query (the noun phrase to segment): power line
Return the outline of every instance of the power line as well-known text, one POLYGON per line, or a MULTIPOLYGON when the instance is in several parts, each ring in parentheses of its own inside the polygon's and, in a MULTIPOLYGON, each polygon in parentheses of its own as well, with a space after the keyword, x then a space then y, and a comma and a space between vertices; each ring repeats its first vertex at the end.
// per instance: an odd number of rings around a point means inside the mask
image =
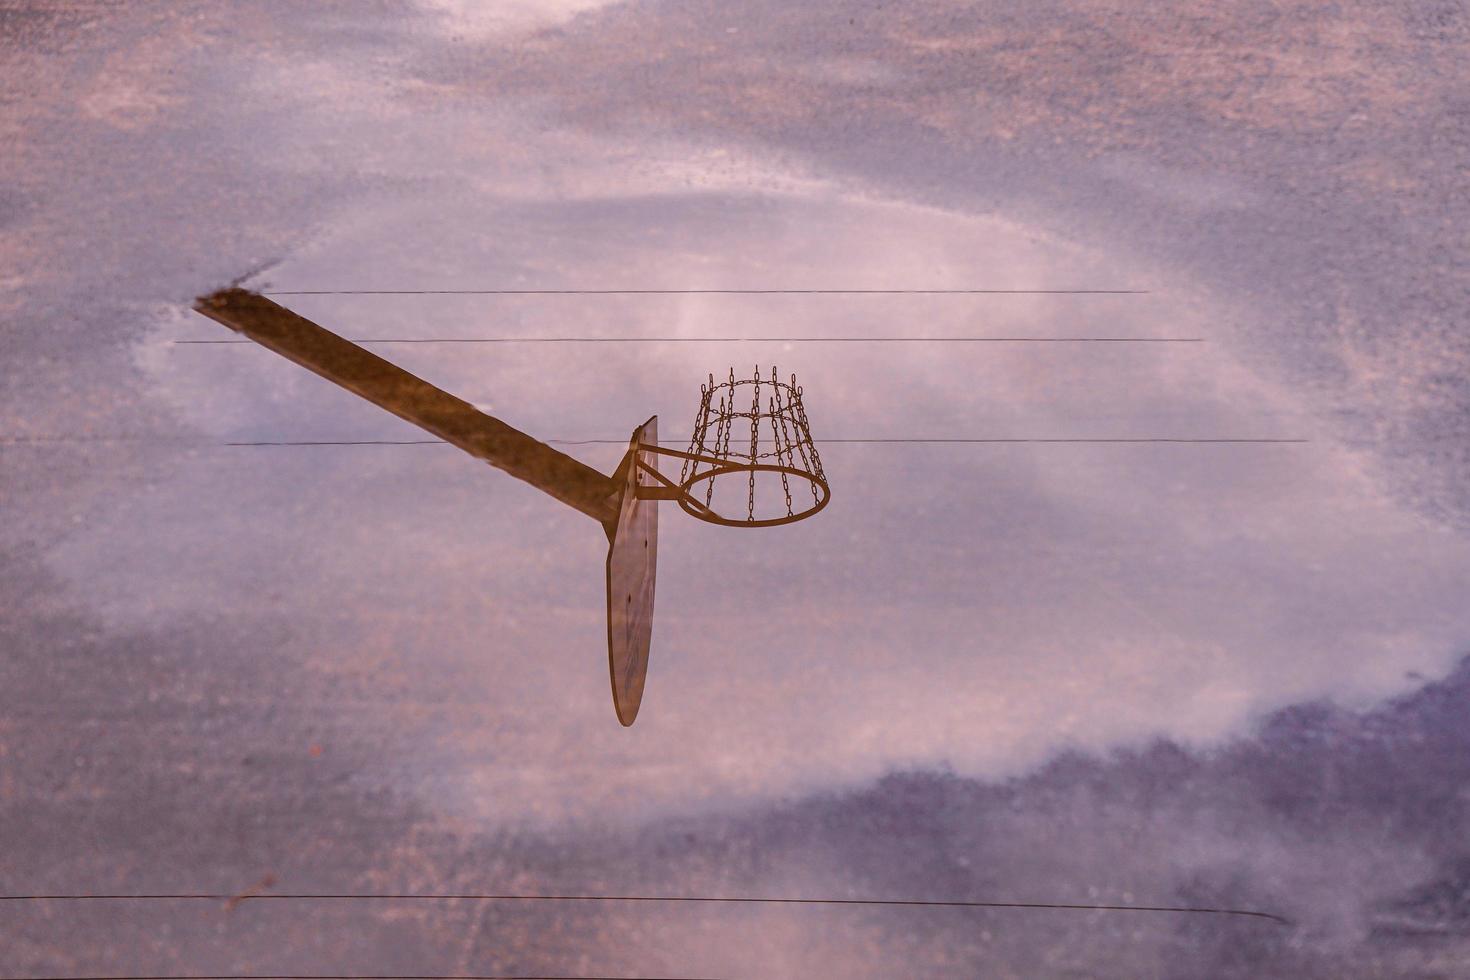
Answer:
POLYGON ((264 290, 259 293, 267 296, 308 295, 1135 295, 1148 294, 1152 290, 1118 289, 710 289, 693 288, 689 289, 464 289, 386 290, 361 289, 347 290, 264 290))
MULTIPOLYGON (((848 439, 814 439, 817 444, 1105 444, 1304 444, 1312 440, 1297 438, 876 438, 848 439)), ((377 445, 449 445, 441 440, 376 440, 304 441, 248 441, 226 442, 218 445, 232 447, 265 446, 354 446, 377 445)), ((554 445, 626 445, 629 440, 625 438, 580 440, 550 439, 544 441, 554 445)), ((689 440, 660 440, 661 445, 687 445, 689 440)))
MULTIPOLYGON (((791 336, 787 337, 508 337, 486 338, 345 338, 356 344, 441 344, 670 343, 991 343, 1205 343, 1207 338, 1122 337, 872 337, 791 336)), ((168 342, 177 345, 228 345, 255 344, 249 340, 230 340, 181 339, 168 342)))
MULTIPOLYGON (((1307 444, 1313 441, 1305 438, 1205 437, 1130 437, 1062 438, 998 437, 925 437, 895 438, 825 438, 813 440, 819 444, 887 445, 1081 444, 1307 444)), ((65 437, 18 437, 0 440, 0 445, 103 444, 165 443, 205 448, 274 447, 377 446, 451 445, 441 439, 294 440, 248 440, 213 442, 189 440, 65 437)), ((542 441, 552 445, 627 445, 628 438, 607 439, 548 439, 542 441)), ((660 440, 661 445, 687 445, 689 440, 660 440)))
POLYGON ((1291 920, 1275 913, 1233 908, 1190 906, 1152 906, 1029 902, 737 897, 613 895, 466 894, 383 893, 379 894, 318 893, 267 893, 236 895, 193 893, 164 893, 160 894, 84 894, 0 895, 0 901, 155 901, 186 900, 242 903, 267 900, 314 901, 370 900, 381 901, 443 901, 460 900, 518 902, 595 902, 842 906, 857 907, 989 909, 1097 911, 1227 915, 1265 919, 1284 925, 1293 925, 1291 920))
POLYGON ((539 974, 532 975, 518 974, 475 975, 459 974, 433 975, 427 974, 413 975, 405 974, 379 975, 359 973, 336 975, 271 973, 267 974, 217 974, 213 975, 191 974, 147 975, 106 975, 37 977, 30 980, 713 980, 713 978, 675 977, 662 978, 593 976, 584 975, 570 976, 539 974))

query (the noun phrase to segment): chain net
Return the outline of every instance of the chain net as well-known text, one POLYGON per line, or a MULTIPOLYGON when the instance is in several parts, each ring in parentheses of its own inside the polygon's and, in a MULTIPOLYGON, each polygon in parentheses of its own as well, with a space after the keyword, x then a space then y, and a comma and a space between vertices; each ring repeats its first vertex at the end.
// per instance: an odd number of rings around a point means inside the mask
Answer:
POLYGON ((756 365, 754 376, 737 380, 732 368, 727 379, 717 383, 711 373, 708 384, 702 385, 700 407, 679 482, 696 501, 702 496, 704 512, 686 511, 718 523, 757 526, 792 522, 815 512, 826 504, 829 490, 795 376, 782 383, 774 366, 767 380, 756 365), (743 480, 745 519, 718 516, 721 509, 734 503, 732 481, 743 480), (778 487, 784 501, 770 500, 778 487), (716 493, 717 479, 721 482, 722 492, 716 493), (809 492, 811 504, 804 499, 809 492))

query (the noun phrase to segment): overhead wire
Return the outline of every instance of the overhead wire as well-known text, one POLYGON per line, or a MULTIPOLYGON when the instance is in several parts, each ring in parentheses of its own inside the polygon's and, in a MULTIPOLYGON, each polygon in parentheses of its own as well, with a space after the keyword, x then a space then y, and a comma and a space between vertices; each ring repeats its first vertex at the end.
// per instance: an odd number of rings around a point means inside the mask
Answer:
POLYGON ((683 976, 646 977, 634 976, 523 974, 305 974, 270 973, 266 974, 187 974, 75 975, 34 977, 27 980, 716 980, 718 979, 683 976))
MULTIPOLYGON (((813 440, 819 444, 889 445, 1078 444, 1305 444, 1314 441, 1306 438, 1247 437, 897 437, 881 438, 820 438, 813 440)), ((181 439, 60 437, 16 437, 0 438, 0 445, 14 446, 60 444, 168 444, 200 448, 374 446, 453 445, 441 439, 284 440, 247 440, 215 441, 181 439)), ((627 445, 628 438, 573 439, 553 438, 540 441, 550 445, 627 445)), ((661 445, 686 445, 688 440, 663 439, 661 445)))
MULTIPOLYGON (((729 337, 627 336, 609 337, 587 336, 543 336, 501 337, 359 338, 344 338, 353 343, 406 345, 421 344, 472 344, 679 343, 1036 343, 1087 343, 1138 344, 1205 343, 1204 337, 1125 337, 1103 336, 1062 337, 1012 336, 809 336, 729 337)), ((178 339, 169 342, 175 345, 239 345, 256 343, 247 339, 178 339)))
MULTIPOLYGON (((1082 438, 819 438, 812 441, 821 444, 1067 444, 1297 444, 1312 441, 1304 438, 1082 438)), ((441 440, 272 440, 223 442, 217 445, 233 447, 264 446, 340 446, 381 445, 417 445, 450 444, 441 440)), ((549 445, 625 445, 630 440, 624 439, 543 439, 549 445)), ((687 440, 659 440, 660 445, 685 445, 687 440)))
POLYGON ((269 973, 265 974, 186 974, 74 975, 33 977, 26 980, 717 980, 717 978, 707 978, 680 976, 648 977, 634 976, 523 974, 310 974, 269 973))
POLYGON ((447 289, 393 290, 371 289, 319 290, 257 290, 263 296, 381 295, 716 295, 1135 295, 1148 294, 1152 290, 1071 288, 1041 289, 933 289, 911 288, 880 289, 700 288, 638 289, 613 288, 603 289, 563 289, 500 288, 496 289, 447 289))
POLYGON ((1257 918, 1291 926, 1293 921, 1279 914, 1257 910, 1224 907, 1115 905, 1111 904, 951 900, 847 899, 761 897, 468 893, 280 893, 263 892, 235 895, 214 893, 76 894, 0 895, 0 902, 59 901, 214 901, 230 903, 232 908, 249 901, 331 901, 354 900, 393 901, 448 901, 461 900, 515 902, 576 902, 725 904, 872 907, 1094 911, 1225 915, 1257 918))

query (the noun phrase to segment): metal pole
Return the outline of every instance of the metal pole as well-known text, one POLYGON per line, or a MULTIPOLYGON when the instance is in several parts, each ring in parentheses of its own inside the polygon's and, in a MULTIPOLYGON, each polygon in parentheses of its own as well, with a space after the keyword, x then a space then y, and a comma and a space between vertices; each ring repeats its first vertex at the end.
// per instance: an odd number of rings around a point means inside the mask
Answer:
POLYGON ((232 287, 198 299, 194 309, 325 378, 541 490, 611 528, 617 521, 621 488, 613 479, 488 415, 461 400, 259 294, 232 287))

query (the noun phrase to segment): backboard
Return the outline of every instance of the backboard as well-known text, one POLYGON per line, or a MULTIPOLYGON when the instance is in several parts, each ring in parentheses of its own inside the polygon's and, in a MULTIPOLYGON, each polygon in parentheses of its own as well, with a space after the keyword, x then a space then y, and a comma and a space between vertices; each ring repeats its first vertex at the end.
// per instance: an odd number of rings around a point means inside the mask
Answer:
POLYGON ((657 469, 657 453, 644 447, 658 446, 657 419, 656 415, 632 432, 629 450, 613 479, 623 488, 616 524, 609 532, 610 542, 606 568, 609 669, 616 715, 623 726, 632 725, 638 713, 645 682, 651 638, 656 571, 658 500, 639 497, 638 489, 656 481, 638 463, 657 469))

